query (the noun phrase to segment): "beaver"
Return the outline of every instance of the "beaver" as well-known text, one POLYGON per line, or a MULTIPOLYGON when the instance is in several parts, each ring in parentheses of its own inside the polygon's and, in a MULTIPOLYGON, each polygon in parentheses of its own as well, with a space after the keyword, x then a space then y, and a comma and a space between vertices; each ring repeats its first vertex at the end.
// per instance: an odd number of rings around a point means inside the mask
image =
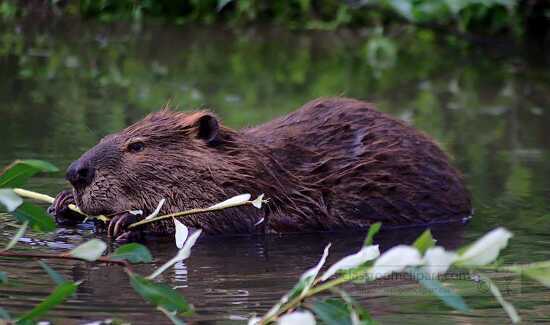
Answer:
MULTIPOLYGON (((67 205, 74 202, 84 212, 91 215, 110 214, 125 210, 141 209, 147 214, 155 209, 160 200, 165 199, 161 213, 170 213, 194 208, 205 207, 242 193, 263 194, 271 200, 265 209, 259 210, 251 206, 233 208, 218 212, 181 218, 182 222, 211 234, 268 232, 275 233, 365 229, 379 220, 386 226, 415 225, 463 220, 471 215, 470 196, 460 173, 452 167, 447 156, 430 137, 399 120, 377 110, 370 103, 348 98, 321 98, 307 103, 297 111, 255 127, 235 130, 222 125, 214 114, 208 111, 186 113, 163 109, 150 115, 121 131, 104 137, 99 143, 71 164, 65 176, 74 188, 58 195, 50 211, 59 219, 71 218, 67 205)), ((171 219, 128 230, 127 225, 143 218, 124 212, 110 221, 109 236, 121 241, 131 240, 144 231, 170 235, 174 230, 171 219)))

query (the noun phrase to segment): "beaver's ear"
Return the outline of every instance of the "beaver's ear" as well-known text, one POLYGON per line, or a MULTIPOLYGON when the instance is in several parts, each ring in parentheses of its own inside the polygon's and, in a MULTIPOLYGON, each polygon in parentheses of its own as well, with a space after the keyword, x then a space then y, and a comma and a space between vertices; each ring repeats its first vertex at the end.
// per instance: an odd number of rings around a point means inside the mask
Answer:
POLYGON ((198 113, 194 122, 194 125, 197 131, 196 136, 209 144, 214 144, 217 142, 219 133, 219 124, 216 116, 210 113, 198 113))

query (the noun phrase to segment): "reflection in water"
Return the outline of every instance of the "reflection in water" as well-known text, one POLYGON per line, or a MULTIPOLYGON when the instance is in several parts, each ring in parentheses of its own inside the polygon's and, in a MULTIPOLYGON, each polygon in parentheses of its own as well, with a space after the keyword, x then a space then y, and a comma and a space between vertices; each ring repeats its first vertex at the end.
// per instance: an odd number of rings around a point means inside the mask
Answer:
MULTIPOLYGON (((317 96, 345 95, 376 102, 380 109, 408 121, 436 138, 464 172, 473 194, 477 214, 467 225, 439 225, 432 230, 441 245, 451 249, 470 242, 497 225, 506 226, 516 234, 502 259, 507 262, 530 262, 550 258, 547 246, 549 240, 550 154, 550 76, 547 70, 548 58, 521 50, 492 52, 424 30, 399 30, 385 38, 375 33, 325 32, 292 32, 258 29, 230 32, 215 28, 179 28, 151 26, 134 29, 121 25, 82 26, 74 22, 68 25, 36 26, 3 26, 0 32, 0 136, 3 141, 0 164, 5 165, 15 158, 43 158, 63 168, 105 134, 118 130, 168 102, 182 109, 206 106, 217 112, 230 127, 244 127, 291 111, 317 96)), ((302 272, 317 262, 326 243, 333 242, 328 263, 358 250, 365 234, 331 234, 322 233, 263 237, 253 236, 201 237, 190 259, 163 274, 164 279, 181 290, 197 310, 196 320, 240 320, 265 311, 294 284, 302 272)), ((495 323, 507 317, 467 274, 463 281, 449 280, 476 311, 472 314, 451 313, 410 279, 389 279, 373 285, 352 285, 348 288, 384 323, 466 322, 471 323, 495 323)), ((167 321, 133 293, 123 271, 117 267, 54 260, 49 264, 72 280, 84 280, 75 297, 49 314, 52 320, 65 323, 119 317, 137 324, 167 321)), ((47 295, 54 286, 35 261, 1 259, 0 268, 14 277, 13 285, 0 288, 1 305, 18 314, 47 295)), ((504 275, 496 281, 527 321, 548 321, 550 293, 526 281, 504 275)), ((88 229, 59 229, 56 233, 34 236, 16 247, 23 250, 65 250, 94 235, 88 229)), ((377 237, 384 250, 398 243, 411 243, 423 229, 413 228, 385 231, 377 237)), ((177 251, 172 242, 150 242, 155 264, 138 266, 137 272, 148 274, 177 251)), ((36 178, 27 187, 53 195, 66 186, 61 173, 36 178)), ((6 242, 15 230, 5 218, 0 219, 0 244, 6 242)))
POLYGON ((182 283, 178 285, 175 287, 180 288, 185 288, 187 287, 188 277, 187 278, 188 272, 187 267, 183 261, 180 261, 175 264, 173 268, 174 270, 174 277, 172 281, 172 282, 177 283, 182 283))

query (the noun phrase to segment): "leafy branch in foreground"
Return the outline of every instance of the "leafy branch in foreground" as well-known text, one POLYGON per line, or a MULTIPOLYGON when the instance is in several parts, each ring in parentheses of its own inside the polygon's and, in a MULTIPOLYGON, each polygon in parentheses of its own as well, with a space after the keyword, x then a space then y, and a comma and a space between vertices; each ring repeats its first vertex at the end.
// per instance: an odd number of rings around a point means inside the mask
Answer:
POLYGON ((343 291, 337 288, 343 284, 357 280, 374 281, 394 273, 407 272, 429 291, 442 300, 444 304, 454 309, 465 312, 470 311, 463 298, 437 280, 437 276, 445 273, 452 266, 475 272, 488 286, 491 292, 507 314, 512 322, 516 323, 521 320, 514 306, 503 298, 498 288, 487 275, 478 273, 487 270, 512 272, 530 277, 541 282, 544 286, 550 286, 550 261, 511 267, 500 267, 493 264, 502 249, 506 247, 512 234, 504 228, 496 228, 472 244, 457 251, 447 251, 442 247, 436 246, 430 230, 426 230, 411 246, 399 245, 392 248, 380 256, 377 245, 371 245, 373 236, 379 229, 380 225, 373 225, 365 241, 365 246, 357 253, 343 258, 319 276, 319 272, 324 264, 331 244, 326 247, 318 264, 304 273, 297 284, 285 295, 263 317, 250 319, 248 324, 265 324, 275 322, 282 324, 315 324, 315 317, 328 324, 370 324, 374 322, 369 313, 356 303, 343 291), (332 298, 319 301, 312 304, 305 301, 323 292, 331 292, 340 296, 340 299, 332 298), (336 273, 340 275, 330 280, 336 273))
MULTIPOLYGON (((165 284, 154 282, 155 278, 174 264, 189 257, 191 249, 202 232, 199 230, 184 239, 185 243, 182 248, 175 257, 157 269, 154 273, 147 277, 136 274, 131 267, 131 263, 152 263, 152 257, 148 249, 142 245, 133 243, 120 246, 111 255, 103 256, 107 246, 104 242, 98 239, 92 239, 67 252, 56 254, 40 254, 9 252, 5 250, 0 252, 0 256, 4 257, 40 259, 39 263, 57 285, 54 291, 32 310, 13 320, 9 314, 0 308, 0 319, 21 323, 32 322, 73 295, 76 291, 80 283, 67 281, 58 273, 41 260, 44 259, 64 259, 115 264, 121 266, 128 275, 131 284, 135 291, 167 316, 174 323, 180 322, 176 317, 190 315, 193 311, 192 307, 180 293, 165 284)), ((0 283, 8 283, 8 276, 4 273, 0 273, 0 283)))

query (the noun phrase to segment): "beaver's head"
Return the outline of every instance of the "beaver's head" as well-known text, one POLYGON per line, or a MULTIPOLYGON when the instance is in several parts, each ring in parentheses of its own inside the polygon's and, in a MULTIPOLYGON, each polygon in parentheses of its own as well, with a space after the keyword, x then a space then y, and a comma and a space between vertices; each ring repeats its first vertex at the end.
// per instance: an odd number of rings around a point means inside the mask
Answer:
POLYGON ((231 143, 231 130, 219 126, 217 118, 209 112, 181 113, 163 110, 148 116, 139 122, 117 133, 106 136, 95 146, 71 164, 67 171, 66 177, 73 186, 77 205, 86 213, 91 215, 106 214, 135 209, 153 210, 161 199, 165 198, 167 202, 166 210, 175 205, 191 207, 208 205, 218 198, 208 196, 213 191, 205 189, 214 178, 212 170, 216 170, 216 164, 232 151, 225 144, 231 143))

